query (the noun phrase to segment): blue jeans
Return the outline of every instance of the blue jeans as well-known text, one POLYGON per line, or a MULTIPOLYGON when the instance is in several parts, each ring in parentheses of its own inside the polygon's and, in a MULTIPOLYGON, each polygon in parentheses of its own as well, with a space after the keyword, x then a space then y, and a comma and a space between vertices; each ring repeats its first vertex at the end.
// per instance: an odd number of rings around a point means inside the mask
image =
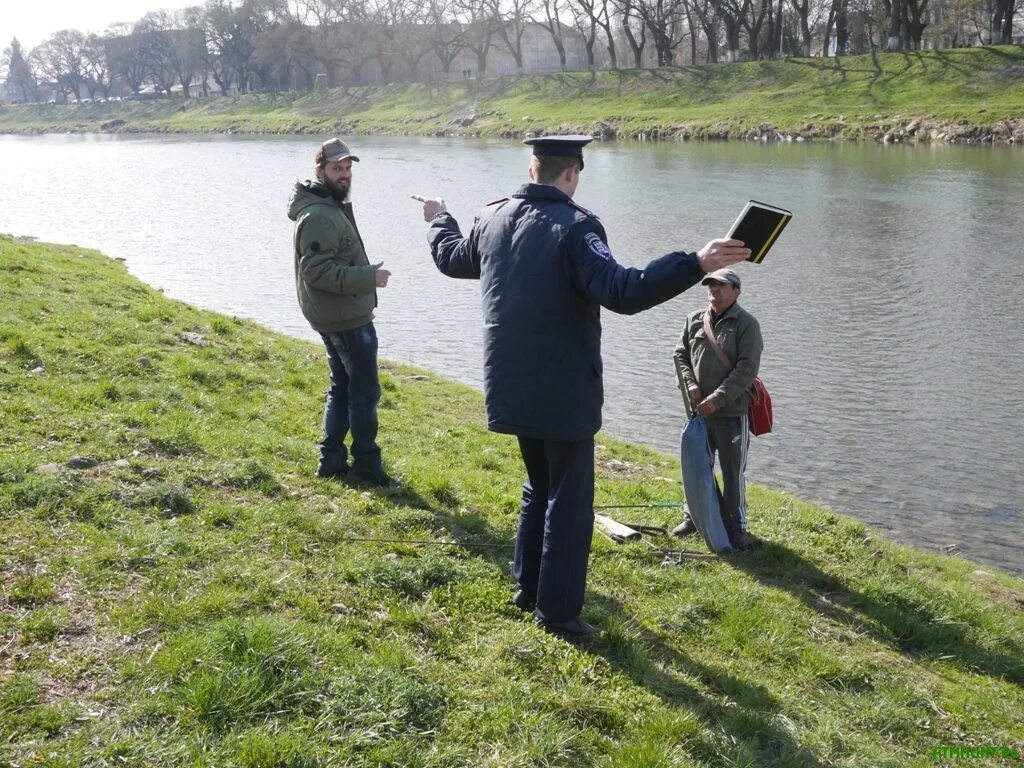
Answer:
POLYGON ((334 469, 348 467, 348 451, 344 442, 350 430, 352 437, 352 466, 356 471, 372 473, 382 470, 381 452, 376 440, 378 429, 377 407, 381 392, 378 379, 377 357, 378 341, 373 322, 351 330, 329 333, 321 333, 327 352, 330 371, 330 388, 327 394, 323 423, 324 436, 320 445, 321 465, 334 469))

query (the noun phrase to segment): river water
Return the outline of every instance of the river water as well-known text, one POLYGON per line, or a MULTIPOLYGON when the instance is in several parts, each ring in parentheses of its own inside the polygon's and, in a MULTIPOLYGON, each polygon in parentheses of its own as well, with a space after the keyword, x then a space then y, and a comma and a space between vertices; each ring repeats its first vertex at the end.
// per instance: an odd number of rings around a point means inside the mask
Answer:
MULTIPOLYGON (((774 396, 777 432, 753 441, 748 479, 815 500, 865 521, 899 540, 935 549, 955 543, 967 557, 1020 572, 1024 563, 1024 342, 1022 334, 1024 155, 1019 149, 811 144, 771 145, 725 143, 672 145, 590 145, 577 201, 601 215, 617 260, 636 267, 668 250, 694 249, 725 232, 748 197, 789 208, 796 216, 763 265, 742 264, 743 304, 760 319, 766 344, 761 374, 774 396)), ((89 246, 125 259, 131 272, 179 300, 258 321, 284 333, 314 339, 294 300, 290 223, 283 212, 293 179, 309 177, 316 138, 78 136, 0 137, 0 232, 89 246)), ((382 356, 422 366, 479 387, 481 342, 478 286, 440 276, 430 262, 419 205, 407 199, 412 192, 442 196, 467 230, 480 204, 513 191, 524 179, 529 153, 516 141, 357 137, 354 202, 368 253, 394 273, 376 316, 382 356)), ((704 305, 704 291, 699 288, 634 318, 603 312, 606 388, 605 431, 674 453, 683 414, 670 360, 685 313, 704 305)))

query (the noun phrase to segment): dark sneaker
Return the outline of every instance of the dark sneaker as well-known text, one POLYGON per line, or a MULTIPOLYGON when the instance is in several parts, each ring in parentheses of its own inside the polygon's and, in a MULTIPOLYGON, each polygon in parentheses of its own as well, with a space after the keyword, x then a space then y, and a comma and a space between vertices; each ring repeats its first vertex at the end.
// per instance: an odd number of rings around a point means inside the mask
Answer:
POLYGON ((363 483, 382 488, 396 487, 399 483, 382 469, 374 471, 365 471, 353 468, 349 475, 350 480, 359 483, 363 483))
POLYGON ((514 606, 525 612, 533 612, 536 605, 536 599, 535 595, 530 595, 524 590, 518 589, 514 594, 511 601, 514 606))
POLYGON ((730 537, 735 550, 744 551, 752 549, 756 547, 760 544, 760 540, 746 530, 741 530, 730 537))
POLYGON ((578 618, 565 622, 549 622, 538 619, 538 625, 546 631, 550 633, 573 639, 578 639, 593 638, 601 634, 602 630, 578 618))
POLYGON ((316 472, 316 476, 320 478, 337 479, 345 477, 349 473, 349 468, 347 464, 339 464, 328 462, 321 460, 318 465, 316 472))
POLYGON ((688 537, 697 533, 697 529, 691 517, 686 517, 681 524, 672 529, 671 534, 680 538, 688 537))

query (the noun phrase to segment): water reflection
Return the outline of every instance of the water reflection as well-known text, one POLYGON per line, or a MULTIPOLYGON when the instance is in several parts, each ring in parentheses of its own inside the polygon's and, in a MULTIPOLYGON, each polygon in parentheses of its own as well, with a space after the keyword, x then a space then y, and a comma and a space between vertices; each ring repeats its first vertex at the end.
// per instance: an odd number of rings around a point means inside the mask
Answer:
MULTIPOLYGON (((911 542, 934 547, 955 542, 972 558, 1020 570, 1024 548, 1024 395, 1024 344, 1019 333, 1024 264, 1014 240, 1024 196, 1024 153, 1010 149, 806 145, 727 144, 591 146, 578 201, 601 214, 618 260, 635 266, 669 249, 693 249, 726 230, 746 198, 787 206, 797 215, 763 266, 743 265, 743 303, 761 319, 766 342, 763 373, 775 400, 779 432, 754 442, 750 479, 826 502, 911 542)), ((49 136, 0 138, 0 231, 92 246, 124 259, 135 274, 185 301, 250 318, 293 335, 312 337, 295 304, 291 270, 291 226, 283 213, 292 178, 310 176, 314 138, 49 136)), ((430 264, 413 192, 443 195, 466 228, 482 202, 510 192, 524 179, 528 156, 516 141, 356 138, 356 213, 370 254, 394 272, 378 313, 382 354, 480 385, 479 291, 475 283, 443 279, 430 264)), ((682 417, 670 361, 684 315, 705 302, 700 289, 640 316, 625 318, 605 313, 606 430, 672 452, 682 417)))

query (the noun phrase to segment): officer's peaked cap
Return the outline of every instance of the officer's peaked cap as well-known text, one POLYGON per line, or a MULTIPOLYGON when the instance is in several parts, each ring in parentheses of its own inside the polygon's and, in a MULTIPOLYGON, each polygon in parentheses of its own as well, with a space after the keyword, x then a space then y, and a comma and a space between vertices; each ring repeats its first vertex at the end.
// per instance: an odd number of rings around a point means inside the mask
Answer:
POLYGON ((583 147, 592 141, 594 137, 587 135, 555 135, 551 136, 543 136, 524 140, 524 144, 530 145, 534 155, 539 157, 546 156, 575 157, 580 161, 580 168, 583 169, 583 147))

